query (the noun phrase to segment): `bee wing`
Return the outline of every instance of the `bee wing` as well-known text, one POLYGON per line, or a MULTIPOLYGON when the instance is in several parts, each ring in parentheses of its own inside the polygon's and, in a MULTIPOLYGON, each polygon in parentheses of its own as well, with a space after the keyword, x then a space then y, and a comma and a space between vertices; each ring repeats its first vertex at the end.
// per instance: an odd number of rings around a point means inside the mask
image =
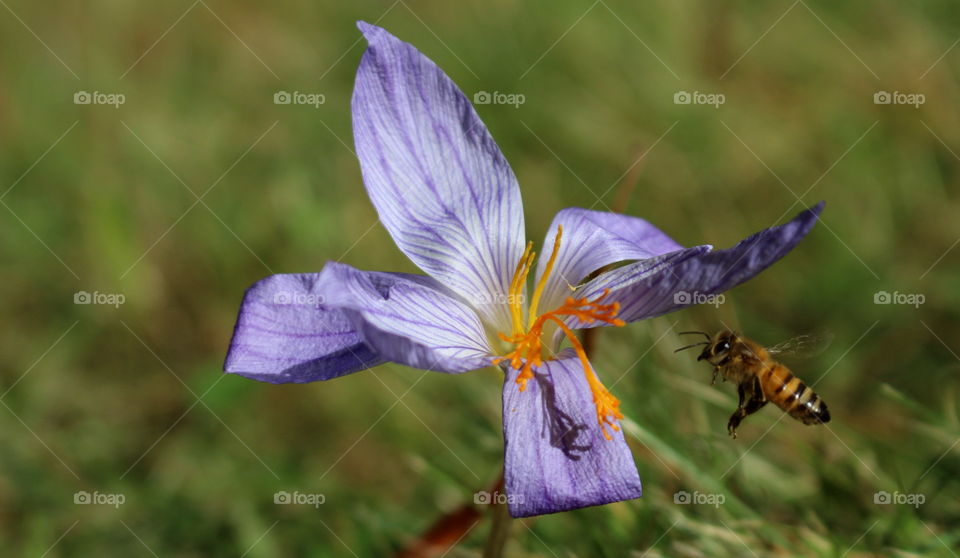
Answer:
POLYGON ((768 352, 772 355, 785 356, 793 356, 801 358, 811 358, 821 353, 829 346, 833 339, 832 333, 818 333, 814 334, 800 335, 768 348, 768 352))

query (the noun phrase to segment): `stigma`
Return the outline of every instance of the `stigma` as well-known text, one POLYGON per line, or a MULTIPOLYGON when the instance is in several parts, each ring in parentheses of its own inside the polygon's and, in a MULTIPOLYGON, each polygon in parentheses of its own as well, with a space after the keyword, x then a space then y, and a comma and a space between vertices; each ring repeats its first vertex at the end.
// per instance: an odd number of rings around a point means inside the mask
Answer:
POLYGON ((512 329, 510 334, 499 332, 499 338, 513 347, 502 356, 494 358, 493 365, 508 361, 513 368, 520 371, 516 379, 519 391, 524 391, 528 381, 534 377, 534 369, 542 365, 545 360, 554 360, 555 354, 545 355, 545 327, 549 334, 559 329, 570 342, 581 362, 596 407, 597 421, 606 439, 613 439, 608 429, 619 431, 618 421, 624 417, 619 410, 620 403, 600 381, 591 366, 583 345, 564 320, 572 317, 584 323, 600 322, 616 326, 624 326, 624 322, 616 317, 619 311, 619 303, 604 304, 603 300, 609 295, 609 288, 593 299, 569 296, 556 308, 540 313, 539 304, 548 280, 553 270, 560 248, 563 230, 559 224, 553 248, 544 270, 536 285, 525 317, 523 302, 528 276, 537 254, 532 251, 532 243, 528 243, 524 252, 517 265, 510 287, 509 298, 512 329))

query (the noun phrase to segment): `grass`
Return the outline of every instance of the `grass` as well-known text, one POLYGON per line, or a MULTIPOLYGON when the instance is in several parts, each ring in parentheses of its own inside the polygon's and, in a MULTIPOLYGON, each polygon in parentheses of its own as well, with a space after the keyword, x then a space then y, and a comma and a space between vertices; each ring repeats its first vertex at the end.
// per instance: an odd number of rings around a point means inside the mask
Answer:
MULTIPOLYGON (((272 387, 219 373, 243 289, 269 273, 315 271, 332 258, 363 268, 413 271, 380 225, 364 192, 351 141, 349 98, 361 47, 354 20, 378 21, 431 56, 467 92, 523 93, 524 105, 477 107, 522 182, 529 238, 539 241, 555 211, 571 205, 608 209, 626 181, 635 188, 625 211, 650 219, 685 245, 706 242, 725 247, 802 209, 825 198, 824 220, 794 253, 756 279, 730 292, 721 307, 698 307, 600 335, 594 364, 629 416, 626 426, 645 489, 641 500, 527 520, 513 526, 509 556, 951 556, 960 541, 958 386, 958 197, 960 130, 956 129, 960 51, 952 50, 960 17, 948 1, 908 4, 546 2, 389 3, 371 0, 353 3, 168 3, 150 7, 107 1, 86 5, 10 2, 0 13, 1 59, 7 78, 0 83, 1 265, 5 282, 0 447, 0 548, 4 555, 313 556, 388 556, 495 480, 501 467, 500 378, 493 370, 452 377, 389 365, 327 383, 272 387), (827 428, 806 428, 769 408, 746 420, 736 441, 726 437, 725 423, 736 402, 732 385, 709 386, 710 371, 686 353, 674 354, 682 329, 717 329, 726 323, 769 345, 797 334, 828 330, 835 341, 816 358, 788 363, 828 401, 834 420, 827 428), (323 93, 319 108, 271 103, 277 90, 323 93), (677 90, 724 93, 721 107, 673 104, 677 90), (877 90, 924 93, 920 107, 873 104, 877 90), (121 107, 72 104, 79 90, 125 94, 121 107), (277 490, 325 495, 320 507, 274 505, 277 490), (921 307, 873 304, 877 291, 924 294, 921 307), (124 294, 120 307, 72 304, 80 291, 124 294), (121 507, 73 504, 80 490, 125 496, 121 507), (921 506, 874 504, 877 491, 925 496, 921 506), (677 491, 724 496, 720 506, 674 504, 677 491)), ((447 556, 478 556, 490 523, 485 518, 447 556)))

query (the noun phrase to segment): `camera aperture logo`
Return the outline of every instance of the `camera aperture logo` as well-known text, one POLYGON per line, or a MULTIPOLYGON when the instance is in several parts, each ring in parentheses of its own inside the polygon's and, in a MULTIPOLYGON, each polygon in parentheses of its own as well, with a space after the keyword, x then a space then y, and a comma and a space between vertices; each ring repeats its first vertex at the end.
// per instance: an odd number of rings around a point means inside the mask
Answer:
POLYGON ((902 293, 896 290, 892 293, 885 291, 879 291, 874 294, 874 304, 881 305, 910 305, 916 308, 925 303, 925 295, 918 293, 902 293))
POLYGON ((926 499, 924 494, 920 493, 903 493, 896 491, 892 493, 885 491, 879 491, 874 494, 874 504, 881 505, 897 504, 898 505, 911 505, 918 508, 925 503, 926 499))
POLYGON ((700 505, 711 505, 717 508, 725 503, 725 495, 717 493, 702 493, 696 490, 692 493, 682 490, 674 493, 674 504, 687 505, 693 504, 700 505))
POLYGON ((85 491, 79 491, 75 493, 73 498, 74 504, 81 505, 109 505, 118 508, 125 503, 125 495, 121 493, 102 493, 95 491, 92 493, 85 491))
POLYGON ((296 91, 290 92, 281 90, 274 93, 273 98, 274 105, 309 105, 316 108, 325 103, 325 95, 318 93, 307 93, 296 91))
POLYGON ((119 108, 119 106, 125 104, 125 95, 121 93, 106 93, 98 91, 90 92, 81 90, 74 93, 73 98, 74 104, 81 105, 110 105, 119 108))
POLYGON ((102 293, 96 290, 92 293, 85 291, 77 291, 74 295, 74 304, 79 305, 111 305, 116 308, 125 303, 125 296, 121 293, 102 293))
POLYGON ((925 95, 921 93, 909 93, 897 91, 890 92, 881 90, 874 93, 873 100, 874 104, 879 105, 910 105, 917 109, 921 105, 925 104, 925 95))
POLYGON ((719 106, 725 104, 725 95, 721 93, 709 93, 696 91, 690 92, 681 90, 674 93, 673 100, 674 104, 681 105, 710 105, 719 108, 719 106))
POLYGON ((520 504, 524 503, 522 495, 509 495, 503 492, 495 491, 493 493, 485 491, 479 491, 474 494, 474 504, 479 505, 489 505, 520 504))
POLYGON ((316 508, 325 503, 325 495, 320 493, 302 493, 298 491, 291 492, 283 491, 279 491, 274 494, 274 504, 279 505, 309 505, 316 508))
POLYGON ((674 303, 680 305, 690 305, 709 304, 718 307, 726 302, 724 294, 708 294, 697 292, 678 291, 674 295, 674 303))
POLYGON ((525 103, 525 95, 517 93, 504 93, 497 91, 491 92, 483 91, 479 91, 474 94, 473 101, 475 105, 487 105, 491 104, 498 105, 511 105, 516 108, 525 103))

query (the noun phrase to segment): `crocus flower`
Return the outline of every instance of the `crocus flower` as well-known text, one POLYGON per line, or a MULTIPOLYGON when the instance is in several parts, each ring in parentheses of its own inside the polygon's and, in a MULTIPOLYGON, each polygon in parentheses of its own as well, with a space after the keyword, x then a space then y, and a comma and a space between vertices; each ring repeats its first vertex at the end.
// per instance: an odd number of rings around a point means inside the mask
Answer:
POLYGON ((713 251, 707 244, 686 249, 649 223, 636 217, 577 208, 565 208, 554 217, 543 244, 549 255, 538 260, 526 240, 520 191, 513 171, 467 98, 445 73, 419 51, 380 28, 362 22, 358 25, 369 44, 359 64, 352 103, 355 144, 368 194, 393 241, 426 275, 365 271, 331 261, 318 273, 275 275, 257 282, 245 294, 225 366, 227 372, 270 383, 309 382, 335 378, 388 362, 455 375, 497 364, 506 374, 502 389, 506 487, 511 515, 518 517, 550 513, 640 497, 640 477, 619 425, 620 403, 602 384, 573 330, 623 324, 668 313, 744 282, 786 254, 807 234, 817 219, 823 203, 783 225, 763 230, 729 249, 713 251))

